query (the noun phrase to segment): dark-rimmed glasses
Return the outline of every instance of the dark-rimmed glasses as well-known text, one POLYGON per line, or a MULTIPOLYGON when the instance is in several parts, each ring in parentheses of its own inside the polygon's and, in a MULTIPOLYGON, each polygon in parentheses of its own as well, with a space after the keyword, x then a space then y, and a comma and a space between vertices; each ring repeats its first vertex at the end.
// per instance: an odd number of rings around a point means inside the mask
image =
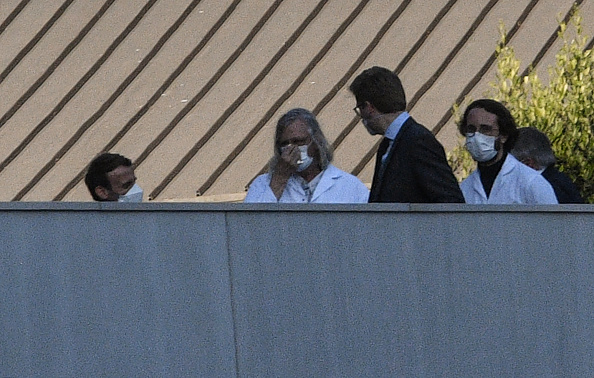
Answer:
POLYGON ((353 109, 353 110, 357 115, 358 116, 362 118, 361 112, 361 108, 366 104, 364 103, 360 103, 362 104, 357 104, 353 109))

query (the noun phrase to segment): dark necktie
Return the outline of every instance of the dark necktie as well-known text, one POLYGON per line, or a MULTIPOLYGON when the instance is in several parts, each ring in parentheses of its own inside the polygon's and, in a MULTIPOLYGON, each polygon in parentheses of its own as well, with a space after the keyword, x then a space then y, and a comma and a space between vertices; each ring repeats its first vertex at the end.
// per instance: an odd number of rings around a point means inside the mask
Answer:
POLYGON ((372 189, 370 195, 369 202, 376 202, 379 195, 380 189, 380 185, 381 179, 383 175, 383 167, 382 158, 388 149, 391 139, 384 137, 381 142, 377 151, 376 164, 373 180, 372 189))
POLYGON ((378 151, 377 158, 378 158, 380 162, 382 158, 386 152, 388 148, 391 141, 389 138, 384 137, 381 142, 379 146, 378 151))

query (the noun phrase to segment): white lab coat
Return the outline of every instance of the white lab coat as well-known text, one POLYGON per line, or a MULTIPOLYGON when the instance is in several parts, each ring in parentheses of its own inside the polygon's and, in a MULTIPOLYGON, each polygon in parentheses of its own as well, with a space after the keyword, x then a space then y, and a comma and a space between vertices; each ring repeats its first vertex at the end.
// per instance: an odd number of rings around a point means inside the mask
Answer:
POLYGON ((462 182, 460 186, 466 202, 470 204, 557 204, 558 202, 553 189, 546 179, 545 179, 536 171, 520 162, 510 154, 508 154, 502 167, 493 184, 489 198, 487 197, 480 179, 480 174, 478 169, 469 175, 469 177, 462 182))
MULTIPOLYGON (((369 195, 369 191, 365 185, 356 177, 339 169, 330 164, 323 172, 320 180, 316 187, 311 199, 311 203, 367 203, 369 195)), ((268 203, 307 203, 307 195, 301 184, 294 175, 290 177, 285 188, 282 195, 278 201, 270 187, 270 176, 268 173, 259 176, 254 180, 250 186, 244 202, 249 203, 265 202, 268 203)))

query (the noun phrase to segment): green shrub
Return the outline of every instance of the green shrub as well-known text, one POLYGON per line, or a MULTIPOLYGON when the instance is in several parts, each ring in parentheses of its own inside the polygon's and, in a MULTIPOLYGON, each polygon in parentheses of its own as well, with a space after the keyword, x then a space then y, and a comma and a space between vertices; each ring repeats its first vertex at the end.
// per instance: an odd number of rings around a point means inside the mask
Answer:
MULTIPOLYGON (((571 39, 568 35, 568 24, 560 22, 559 36, 563 43, 556 57, 556 64, 548 69, 549 79, 548 84, 543 84, 534 69, 530 68, 525 76, 519 74, 520 64, 514 53, 513 47, 506 44, 504 26, 500 27, 501 39, 496 49, 497 63, 497 72, 496 79, 490 83, 492 90, 485 95, 505 104, 513 115, 519 127, 533 126, 541 130, 550 138, 553 150, 558 160, 559 169, 569 175, 577 185, 586 201, 594 204, 594 54, 591 49, 585 49, 588 38, 583 34, 582 19, 578 11, 574 11, 569 23, 574 28, 571 39)), ((472 159, 461 145, 448 154, 449 162, 460 180, 465 177, 475 168, 472 159)), ((460 106, 453 107, 456 121, 460 121, 460 106)))

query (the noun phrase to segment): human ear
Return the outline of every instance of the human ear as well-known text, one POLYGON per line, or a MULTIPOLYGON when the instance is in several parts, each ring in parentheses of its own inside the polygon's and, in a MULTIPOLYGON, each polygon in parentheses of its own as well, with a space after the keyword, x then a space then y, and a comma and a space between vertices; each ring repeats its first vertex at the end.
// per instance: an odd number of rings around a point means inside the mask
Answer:
POLYGON ((100 198, 104 200, 107 200, 109 196, 109 191, 105 188, 101 186, 97 186, 95 189, 95 194, 100 198))
POLYGON ((524 158, 521 162, 526 165, 533 169, 538 170, 538 168, 533 158, 527 157, 528 158, 524 158))
POLYGON ((495 141, 495 149, 498 150, 502 149, 506 141, 507 141, 508 137, 504 135, 499 135, 495 141))
POLYGON ((369 101, 365 101, 364 103, 366 107, 368 107, 369 112, 374 114, 379 111, 377 109, 370 101, 369 103, 369 101))

